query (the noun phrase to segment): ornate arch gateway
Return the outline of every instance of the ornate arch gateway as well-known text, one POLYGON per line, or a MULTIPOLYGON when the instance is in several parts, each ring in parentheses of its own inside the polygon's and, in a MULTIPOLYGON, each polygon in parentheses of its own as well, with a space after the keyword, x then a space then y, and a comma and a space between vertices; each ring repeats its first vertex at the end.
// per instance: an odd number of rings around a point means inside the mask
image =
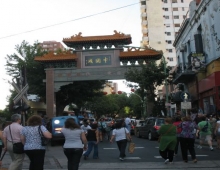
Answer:
POLYGON ((124 46, 132 43, 130 35, 125 34, 115 31, 113 35, 95 36, 84 36, 80 33, 70 37, 71 38, 64 38, 63 41, 71 50, 67 51, 63 51, 58 53, 50 52, 43 56, 35 57, 35 61, 41 62, 45 65, 46 77, 46 94, 47 114, 50 118, 56 116, 55 109, 55 93, 59 90, 61 86, 65 85, 70 84, 74 81, 101 80, 124 79, 124 75, 129 67, 140 67, 134 63, 136 62, 141 63, 146 62, 150 60, 156 60, 161 59, 162 53, 151 48, 143 49, 136 47, 126 47, 124 46), (128 66, 128 61, 130 63, 128 66))

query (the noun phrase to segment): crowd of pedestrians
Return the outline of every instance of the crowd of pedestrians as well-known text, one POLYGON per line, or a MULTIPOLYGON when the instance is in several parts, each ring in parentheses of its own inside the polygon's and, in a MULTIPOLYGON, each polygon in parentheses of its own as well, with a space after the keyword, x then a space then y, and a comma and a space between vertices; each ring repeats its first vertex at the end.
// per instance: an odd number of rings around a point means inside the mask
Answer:
MULTIPOLYGON (((103 117, 96 121, 90 123, 88 119, 84 119, 81 126, 72 118, 68 118, 65 122, 64 126, 61 131, 65 138, 65 142, 63 146, 63 151, 67 159, 67 164, 68 170, 78 170, 81 157, 83 156, 86 161, 93 150, 92 159, 99 159, 98 144, 104 140, 110 141, 111 144, 115 140, 117 144, 119 152, 119 160, 123 161, 126 156, 125 154, 125 150, 127 146, 127 142, 131 140, 130 131, 132 122, 130 118, 128 117, 119 121, 115 122, 113 127, 111 123, 106 123, 103 117)), ((169 163, 172 164, 174 158, 181 150, 182 159, 186 164, 188 161, 188 151, 190 154, 193 162, 197 163, 195 148, 195 139, 199 138, 200 142, 197 148, 202 149, 205 141, 207 142, 211 151, 213 151, 212 140, 217 139, 217 148, 220 149, 220 121, 211 115, 207 116, 202 115, 194 117, 190 115, 184 117, 179 115, 172 118, 169 117, 165 118, 165 124, 161 126, 158 132, 160 136, 159 141, 159 152, 164 161, 165 164, 169 163)), ((41 131, 44 137, 49 139, 53 137, 51 134, 43 124, 42 118, 40 116, 36 115, 31 116, 27 121, 27 126, 24 127, 20 125, 21 121, 21 114, 15 114, 11 116, 12 123, 4 128, 3 132, 0 133, 0 153, 4 150, 8 152, 12 160, 8 170, 22 170, 22 165, 25 155, 29 158, 30 161, 29 170, 43 170, 46 149, 42 144, 41 134, 38 132, 41 131), (13 153, 13 143, 22 143, 24 146, 24 153, 13 153)))
POLYGON ((172 164, 173 162, 173 157, 178 154, 179 148, 180 147, 182 158, 185 163, 189 162, 188 161, 188 151, 191 156, 192 161, 195 163, 198 161, 196 157, 195 146, 195 140, 199 138, 199 144, 197 147, 198 149, 202 149, 205 142, 209 145, 210 152, 214 150, 212 143, 213 140, 217 140, 217 145, 218 143, 217 149, 219 149, 220 143, 220 120, 212 115, 194 114, 190 114, 186 116, 182 116, 179 114, 173 118, 169 117, 170 118, 165 118, 165 124, 161 126, 158 132, 160 134, 160 138, 159 150, 161 157, 165 159, 165 164, 169 163, 172 164))

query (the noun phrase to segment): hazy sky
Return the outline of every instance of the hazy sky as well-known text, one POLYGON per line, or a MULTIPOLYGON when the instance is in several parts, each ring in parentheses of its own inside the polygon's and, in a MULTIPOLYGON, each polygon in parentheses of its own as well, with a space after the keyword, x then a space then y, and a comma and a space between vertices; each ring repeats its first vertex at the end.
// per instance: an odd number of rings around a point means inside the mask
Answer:
MULTIPOLYGON (((82 36, 105 35, 112 35, 114 30, 122 32, 126 34, 131 34, 133 43, 131 45, 136 46, 140 46, 141 36, 141 28, 140 7, 139 0, 1 0, 0 5, 0 44, 1 48, 0 53, 0 74, 1 72, 0 83, 1 86, 0 91, 1 96, 0 103, 0 109, 4 109, 7 102, 7 96, 10 94, 8 89, 12 88, 8 82, 12 78, 6 74, 5 67, 5 57, 14 53, 15 45, 20 44, 24 40, 32 44, 37 40, 40 42, 53 40, 61 42, 63 39, 82 32, 82 36)), ((121 82, 118 89, 124 91, 125 87, 121 82)))

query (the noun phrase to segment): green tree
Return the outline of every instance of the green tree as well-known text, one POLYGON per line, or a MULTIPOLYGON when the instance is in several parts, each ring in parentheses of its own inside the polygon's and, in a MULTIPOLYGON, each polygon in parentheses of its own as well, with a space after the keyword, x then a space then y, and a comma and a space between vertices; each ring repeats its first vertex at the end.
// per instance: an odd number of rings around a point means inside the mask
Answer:
POLYGON ((101 96, 104 94, 99 90, 103 88, 103 84, 106 82, 103 80, 96 80, 94 81, 76 81, 71 84, 65 85, 66 86, 61 86, 60 90, 56 93, 56 111, 57 115, 62 115, 63 111, 65 107, 66 106, 72 103, 76 104, 78 109, 78 110, 74 109, 77 113, 78 111, 79 113, 79 109, 84 107, 85 103, 92 100, 94 97, 95 96, 101 96))
POLYGON ((11 76, 14 80, 21 78, 21 73, 26 74, 26 78, 29 86, 28 94, 37 94, 42 97, 41 98, 45 99, 46 90, 45 86, 45 82, 44 84, 43 81, 46 77, 44 69, 44 67, 41 63, 34 61, 34 57, 37 56, 41 56, 45 53, 40 46, 38 42, 36 42, 32 45, 25 41, 24 41, 19 45, 14 46, 17 53, 16 53, 9 55, 7 55, 6 60, 6 70, 7 74, 11 76), (19 57, 22 56, 22 58, 19 57))
POLYGON ((129 70, 125 73, 125 77, 128 82, 128 86, 132 87, 135 86, 131 83, 136 83, 139 88, 138 88, 137 92, 141 97, 143 102, 147 92, 147 101, 152 103, 156 104, 155 99, 156 95, 155 94, 156 87, 164 84, 164 80, 168 77, 168 70, 166 70, 166 73, 164 68, 166 63, 165 64, 162 60, 158 65, 155 61, 151 61, 146 64, 141 64, 140 67, 142 68, 133 67, 129 68, 129 70))
MULTIPOLYGON (((21 70, 26 73, 26 76, 29 87, 28 94, 38 94, 45 102, 46 90, 46 85, 43 81, 46 77, 45 71, 44 69, 44 65, 38 62, 34 61, 35 56, 43 56, 46 52, 42 50, 42 49, 38 42, 36 42, 32 45, 25 41, 23 41, 20 45, 16 45, 15 48, 17 53, 11 55, 7 55, 6 60, 6 69, 7 73, 14 79, 20 78, 21 70), (25 67, 26 71, 23 71, 25 67), (22 56, 22 58, 19 57, 22 56)), ((56 107, 57 115, 61 115, 65 106, 72 103, 76 104, 80 109, 83 105, 87 100, 88 102, 92 97, 101 95, 100 89, 102 89, 104 83, 105 83, 104 79, 103 81, 98 80, 96 81, 78 81, 68 85, 62 86, 56 94, 56 107)), ((61 53, 63 51, 58 50, 57 53, 61 53)))

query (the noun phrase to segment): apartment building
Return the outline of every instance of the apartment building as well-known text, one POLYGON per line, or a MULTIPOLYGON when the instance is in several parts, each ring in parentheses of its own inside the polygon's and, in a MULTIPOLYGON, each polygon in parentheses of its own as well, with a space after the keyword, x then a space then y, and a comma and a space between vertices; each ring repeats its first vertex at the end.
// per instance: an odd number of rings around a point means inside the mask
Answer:
POLYGON ((59 49, 63 51, 65 48, 60 42, 54 41, 43 41, 43 43, 40 43, 40 44, 44 50, 49 51, 55 51, 59 50, 59 49))
POLYGON ((165 58, 168 63, 167 65, 172 67, 177 65, 176 53, 175 49, 173 45, 175 38, 178 34, 179 29, 182 23, 187 16, 187 13, 189 9, 189 3, 193 0, 140 0, 140 4, 142 27, 142 37, 141 46, 144 47, 149 46, 158 50, 162 50, 165 58))

